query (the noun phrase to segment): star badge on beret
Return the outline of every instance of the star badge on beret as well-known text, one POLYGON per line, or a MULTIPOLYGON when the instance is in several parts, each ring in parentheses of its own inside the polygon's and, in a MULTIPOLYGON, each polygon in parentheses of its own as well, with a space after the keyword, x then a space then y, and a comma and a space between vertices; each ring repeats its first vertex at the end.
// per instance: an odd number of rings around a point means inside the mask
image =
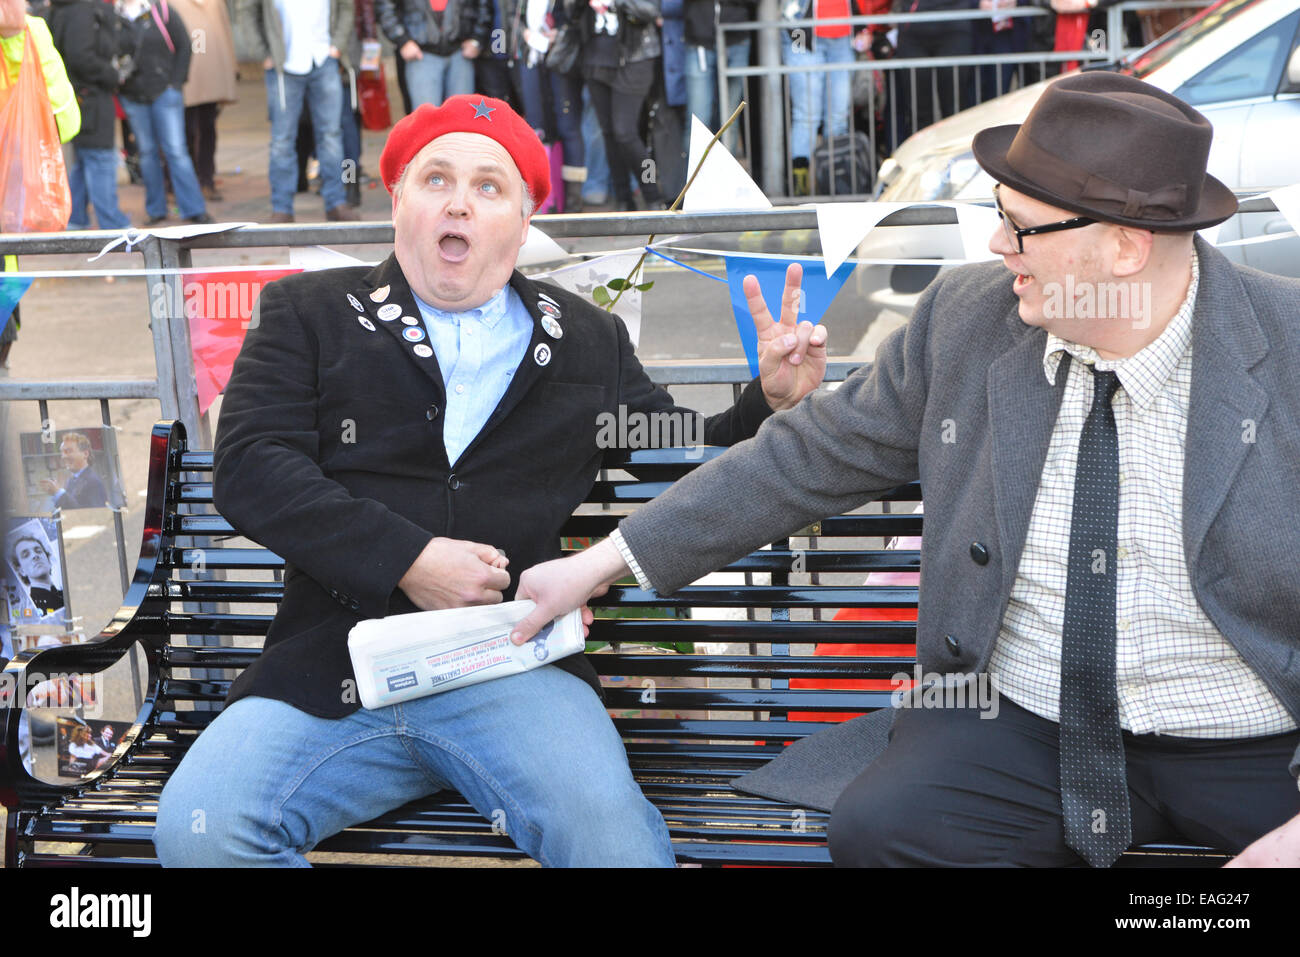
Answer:
POLYGON ((486 106, 486 101, 482 97, 479 104, 471 104, 475 112, 472 119, 485 118, 492 122, 491 114, 495 108, 486 106))

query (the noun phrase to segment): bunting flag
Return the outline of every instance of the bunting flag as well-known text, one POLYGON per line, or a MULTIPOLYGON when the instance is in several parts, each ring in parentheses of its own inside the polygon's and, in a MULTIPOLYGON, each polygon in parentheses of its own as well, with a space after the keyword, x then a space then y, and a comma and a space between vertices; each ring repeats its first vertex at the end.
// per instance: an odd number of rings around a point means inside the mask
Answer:
POLYGON ((24 278, 4 277, 0 272, 0 328, 6 323, 22 297, 35 281, 31 278, 24 278))
POLYGON ((263 287, 271 281, 303 271, 299 268, 274 267, 262 270, 196 272, 186 274, 180 288, 184 300, 178 304, 165 303, 166 292, 159 292, 164 301, 151 303, 155 316, 182 315, 188 318, 200 413, 205 413, 215 399, 226 387, 252 317, 253 308, 263 287))
POLYGON ((1000 220, 996 208, 970 203, 951 203, 957 217, 966 260, 971 262, 991 260, 1001 258, 989 249, 989 242, 994 231, 1000 228, 1000 220))
POLYGON ((825 273, 828 278, 842 265, 849 255, 886 216, 898 209, 913 205, 908 203, 841 202, 816 204, 816 210, 819 238, 823 255, 825 273))
POLYGON ((828 277, 817 266, 817 260, 736 255, 724 255, 733 314, 752 375, 758 376, 757 336, 742 285, 745 276, 751 274, 758 278, 761 291, 774 320, 778 320, 785 286, 785 272, 790 263, 799 261, 804 264, 798 321, 819 322, 852 272, 855 264, 845 262, 828 277))
POLYGON ((1296 184, 1275 190, 1268 195, 1295 232, 1300 233, 1300 184, 1296 184))
POLYGON ((764 210, 773 208, 771 202, 720 140, 712 145, 706 160, 703 153, 714 135, 698 117, 691 116, 692 121, 687 169, 693 171, 698 170, 683 201, 682 208, 685 212, 729 210, 764 210))

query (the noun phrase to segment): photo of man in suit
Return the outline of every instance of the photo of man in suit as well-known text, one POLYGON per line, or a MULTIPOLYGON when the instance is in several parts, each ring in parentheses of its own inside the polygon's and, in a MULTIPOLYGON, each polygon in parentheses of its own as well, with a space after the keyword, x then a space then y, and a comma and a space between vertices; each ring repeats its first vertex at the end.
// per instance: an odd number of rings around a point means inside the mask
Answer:
MULTIPOLYGON (((573 655, 528 672, 371 711, 360 707, 345 639, 361 619, 512 600, 516 571, 560 555, 560 529, 592 485, 602 461, 597 422, 616 411, 692 415, 646 376, 620 318, 563 289, 527 279, 514 268, 535 206, 549 194, 549 159, 536 133, 502 101, 456 95, 439 107, 426 104, 394 126, 379 164, 393 198, 394 254, 377 267, 328 270, 274 282, 264 288, 223 401, 214 452, 214 502, 237 529, 285 558, 284 594, 260 658, 234 681, 225 707, 193 745, 161 795, 154 841, 164 866, 306 866, 305 853, 336 832, 443 789, 454 788, 524 851, 546 865, 672 866, 674 859, 666 825, 632 778, 623 744, 601 701, 598 678, 584 655, 573 655), (200 833, 191 826, 200 810, 206 824, 200 833)), ((731 408, 704 420, 705 442, 731 445, 751 436, 772 412, 791 407, 821 382, 826 366, 826 331, 809 323, 775 323, 757 320, 761 372, 731 408)))
POLYGON ((999 224, 988 245, 1002 262, 961 266, 932 282, 909 322, 883 343, 872 366, 766 423, 755 439, 707 464, 622 522, 610 539, 577 556, 524 571, 518 593, 539 602, 514 639, 525 640, 538 623, 579 604, 632 568, 643 586, 664 595, 812 521, 852 509, 916 478, 926 496, 916 657, 925 675, 992 678, 1000 696, 998 713, 921 704, 876 712, 803 740, 738 788, 830 812, 829 846, 840 865, 1111 865, 1129 845, 1180 838, 1241 854, 1241 863, 1300 862, 1300 658, 1295 622, 1300 620, 1300 395, 1299 282, 1234 265, 1196 233, 1235 214, 1234 195, 1205 171, 1213 130, 1205 117, 1175 97, 1132 77, 1099 71, 1066 77, 1048 87, 1023 124, 985 129, 974 140, 974 156, 995 181, 999 224))
MULTIPOLYGON (((7 556, 12 570, 25 590, 36 618, 46 618, 63 609, 65 604, 63 588, 51 557, 51 550, 48 540, 30 525, 24 527, 9 538, 7 556)), ((27 619, 21 613, 16 617, 19 623, 27 619)))
POLYGON ((61 509, 105 507, 109 505, 109 497, 102 479, 91 465, 92 447, 89 438, 81 432, 68 432, 62 437, 59 448, 62 464, 68 476, 57 475, 52 478, 42 479, 39 484, 41 491, 52 496, 53 508, 61 509))

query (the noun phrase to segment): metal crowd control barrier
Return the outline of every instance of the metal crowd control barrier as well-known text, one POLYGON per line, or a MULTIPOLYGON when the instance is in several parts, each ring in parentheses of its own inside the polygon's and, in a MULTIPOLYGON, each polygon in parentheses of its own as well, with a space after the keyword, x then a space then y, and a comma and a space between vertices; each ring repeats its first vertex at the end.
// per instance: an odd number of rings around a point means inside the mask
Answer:
MULTIPOLYGON (((875 76, 880 73, 888 117, 883 131, 892 148, 919 128, 918 101, 927 97, 935 120, 956 111, 945 106, 969 107, 1005 93, 1002 67, 1015 67, 1018 87, 1047 78, 1049 65, 1113 62, 1136 48, 1124 44, 1123 15, 1131 11, 1204 7, 1215 0, 1177 0, 1161 7, 1148 0, 1130 0, 1108 8, 1105 38, 1095 38, 1084 51, 1066 52, 1035 50, 1014 53, 924 58, 854 59, 849 62, 790 66, 782 61, 782 35, 797 30, 809 35, 820 26, 849 25, 855 28, 881 24, 890 26, 961 21, 968 24, 996 18, 1035 18, 1055 15, 1041 7, 1016 7, 997 11, 967 10, 813 19, 779 19, 778 0, 759 0, 758 20, 719 24, 716 34, 719 116, 727 118, 737 105, 730 81, 741 80, 746 101, 760 104, 764 128, 761 147, 761 187, 768 196, 794 196, 789 144, 792 125, 790 79, 794 75, 849 73, 848 137, 851 142, 858 131, 853 104, 853 76, 867 74, 867 130, 873 166, 881 151, 875 122, 879 113, 875 76), (757 65, 733 67, 727 63, 726 45, 742 33, 756 36, 757 65), (899 120, 898 111, 899 92, 906 93, 911 115, 899 120), (994 81, 985 89, 981 68, 991 68, 994 81), (940 79, 941 71, 950 71, 952 99, 947 99, 947 79, 940 79), (760 79, 757 95, 749 78, 760 79)), ((837 198, 860 197, 870 192, 871 183, 859 183, 851 167, 849 194, 836 191, 834 177, 829 177, 830 195, 837 198)), ((828 132, 835 122, 829 95, 823 97, 823 116, 813 119, 812 142, 816 146, 816 122, 823 121, 828 132)), ((754 129, 745 123, 744 155, 755 158, 754 129)))

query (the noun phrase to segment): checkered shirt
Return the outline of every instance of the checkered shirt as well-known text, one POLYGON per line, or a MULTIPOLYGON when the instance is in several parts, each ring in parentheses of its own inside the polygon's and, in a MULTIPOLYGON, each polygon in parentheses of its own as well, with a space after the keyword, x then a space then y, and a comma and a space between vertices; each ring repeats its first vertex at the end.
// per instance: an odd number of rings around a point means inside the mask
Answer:
POLYGON ((1119 440, 1120 489, 1116 626, 1117 686, 1121 726, 1132 732, 1203 738, 1255 737, 1292 731, 1297 726, 1284 707, 1199 608, 1188 574, 1182 543, 1184 456, 1192 367, 1192 320, 1200 270, 1193 252, 1191 281, 1184 304, 1159 337, 1132 357, 1105 361, 1092 349, 1049 334, 1043 362, 1046 378, 1054 384, 1064 350, 1072 356, 1060 412, 1051 438, 1015 582, 990 663, 999 691, 1021 706, 1049 720, 1059 721, 1060 666, 1075 469, 1081 433, 1092 402, 1092 378, 1085 364, 1116 372, 1122 387, 1112 403, 1119 440))

